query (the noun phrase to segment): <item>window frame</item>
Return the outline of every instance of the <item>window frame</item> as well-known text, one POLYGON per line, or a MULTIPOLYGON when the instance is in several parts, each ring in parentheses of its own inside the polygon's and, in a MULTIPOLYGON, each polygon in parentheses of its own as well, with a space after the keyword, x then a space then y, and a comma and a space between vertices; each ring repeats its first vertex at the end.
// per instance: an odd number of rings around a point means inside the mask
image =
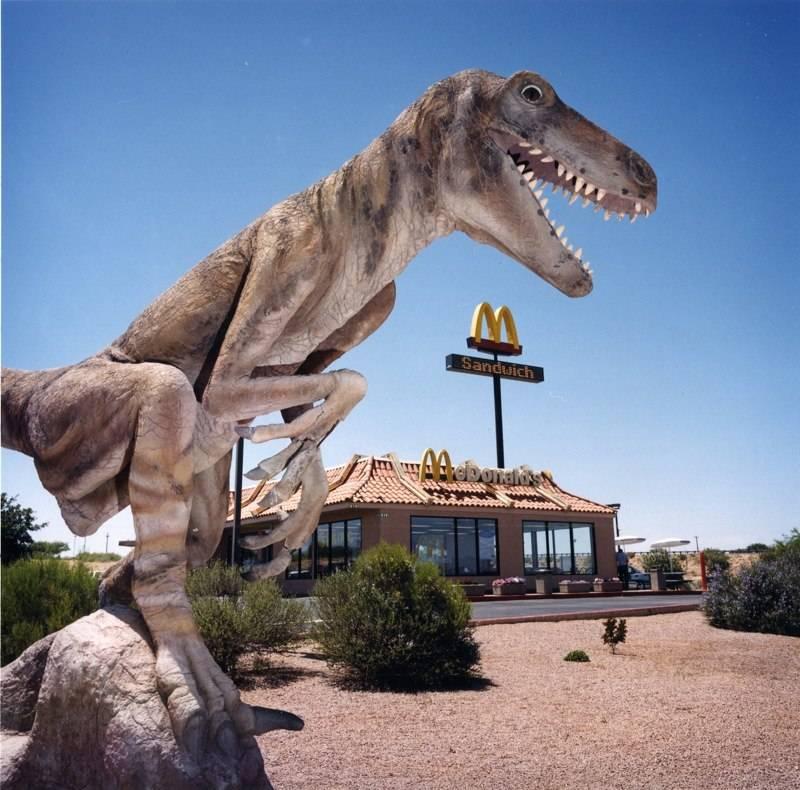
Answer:
POLYGON ((555 531, 550 525, 567 525, 569 529, 570 559, 570 572, 561 571, 555 575, 576 576, 595 576, 597 572, 596 523, 588 521, 550 521, 539 519, 523 519, 520 532, 522 548, 523 575, 527 577, 536 575, 544 570, 552 572, 552 568, 556 554, 555 537, 555 531), (525 562, 525 539, 526 529, 528 525, 540 528, 531 531, 545 534, 545 544, 546 568, 539 567, 529 570, 525 562), (586 573, 577 572, 574 531, 578 527, 583 528, 588 527, 589 531, 592 562, 592 570, 586 573))
POLYGON ((341 570, 348 570, 357 557, 351 557, 351 550, 349 545, 350 531, 353 524, 358 523, 361 536, 358 549, 360 555, 363 549, 363 518, 359 516, 354 518, 344 519, 340 518, 318 523, 311 537, 311 542, 308 550, 311 560, 311 569, 307 572, 301 571, 302 565, 302 548, 292 550, 292 560, 284 573, 284 578, 289 581, 302 580, 312 580, 325 577, 341 570), (342 524, 344 539, 344 561, 342 566, 333 571, 333 531, 331 526, 335 524, 342 524), (327 564, 328 572, 320 574, 318 535, 319 528, 327 528, 328 537, 327 542, 327 564), (295 571, 294 575, 290 575, 290 571, 295 571))
MULTIPOLYGON (((442 575, 448 578, 488 576, 500 576, 500 537, 497 519, 484 516, 460 516, 418 515, 410 514, 409 519, 409 550, 412 555, 416 556, 414 549, 414 519, 434 519, 450 521, 451 525, 454 550, 453 566, 456 570, 453 574, 441 569, 442 575), (459 521, 471 521, 474 534, 474 538, 476 569, 475 573, 464 573, 459 571, 459 521), (479 522, 490 522, 494 529, 494 541, 496 570, 485 572, 480 571, 481 562, 480 543, 480 529, 479 522)), ((421 527, 426 525, 416 525, 421 527)))

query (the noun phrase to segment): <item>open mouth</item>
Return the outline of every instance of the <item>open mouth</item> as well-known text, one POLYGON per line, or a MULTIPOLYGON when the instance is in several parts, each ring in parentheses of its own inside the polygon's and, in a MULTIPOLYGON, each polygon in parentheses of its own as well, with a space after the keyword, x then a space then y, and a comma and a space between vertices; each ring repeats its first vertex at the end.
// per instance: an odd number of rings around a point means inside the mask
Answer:
POLYGON ((602 212, 606 221, 616 215, 619 221, 627 217, 632 224, 641 216, 649 216, 651 210, 643 199, 613 193, 599 184, 591 183, 581 174, 573 170, 567 162, 559 161, 543 149, 523 140, 513 141, 506 139, 502 145, 538 204, 538 213, 549 223, 551 236, 557 238, 568 253, 589 275, 593 274, 589 263, 583 259, 583 250, 570 244, 565 232, 565 227, 554 218, 548 205, 550 197, 562 191, 570 206, 580 199, 582 207, 593 206, 594 212, 602 212), (550 196, 545 196, 545 190, 549 185, 552 191, 550 196))

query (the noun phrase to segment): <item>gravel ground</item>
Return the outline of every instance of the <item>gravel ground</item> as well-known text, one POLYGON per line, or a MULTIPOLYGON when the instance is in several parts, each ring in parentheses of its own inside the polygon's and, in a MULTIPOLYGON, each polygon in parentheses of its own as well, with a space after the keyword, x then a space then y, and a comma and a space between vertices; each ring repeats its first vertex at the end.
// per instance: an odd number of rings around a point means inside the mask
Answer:
POLYGON ((476 629, 482 650, 482 671, 489 685, 466 691, 411 694, 356 692, 337 689, 324 662, 309 652, 280 657, 243 697, 249 702, 291 710, 306 719, 302 733, 271 733, 258 738, 275 790, 319 788, 470 790, 585 788, 720 788, 800 788, 800 639, 716 630, 708 626, 699 612, 630 618, 627 641, 613 656, 601 642, 602 626, 598 620, 487 626, 476 629), (591 663, 571 663, 561 660, 569 650, 581 648, 591 655, 591 663))

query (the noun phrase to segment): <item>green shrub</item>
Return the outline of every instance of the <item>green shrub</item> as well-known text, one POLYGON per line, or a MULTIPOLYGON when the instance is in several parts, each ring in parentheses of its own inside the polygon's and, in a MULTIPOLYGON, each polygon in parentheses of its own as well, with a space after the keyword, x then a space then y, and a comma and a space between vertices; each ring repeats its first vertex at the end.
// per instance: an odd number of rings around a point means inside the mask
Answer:
POLYGON ((754 543, 748 545, 744 550, 744 552, 749 553, 761 553, 768 550, 767 544, 761 543, 754 543))
POLYGON ((574 662, 589 662, 590 658, 586 652, 582 650, 571 650, 564 658, 565 661, 574 662))
POLYGON ((6 664, 18 657, 24 650, 36 641, 91 613, 98 608, 98 578, 83 564, 69 564, 57 559, 42 560, 22 560, 6 567, 2 575, 2 665, 6 664))
POLYGON ((471 676, 479 661, 479 651, 470 622, 470 606, 461 588, 444 579, 436 566, 419 561, 401 546, 382 544, 361 555, 351 569, 321 580, 315 590, 319 619, 313 634, 328 662, 342 671, 346 679, 363 687, 407 689, 428 689, 463 682, 471 676))
POLYGON ((284 600, 276 582, 272 578, 249 583, 243 580, 237 567, 216 563, 210 567, 194 570, 188 575, 186 587, 192 606, 193 614, 200 633, 213 657, 224 671, 236 675, 239 657, 253 651, 277 652, 287 649, 304 637, 309 617, 307 608, 300 601, 284 600))
POLYGON ((621 643, 625 642, 627 634, 627 622, 625 618, 618 619, 613 617, 603 621, 604 633, 602 638, 603 642, 611 648, 612 654, 616 653, 616 646, 621 643))
POLYGON ((206 596, 230 596, 239 597, 242 593, 245 582, 238 567, 229 565, 219 561, 215 561, 208 566, 195 569, 187 575, 186 586, 186 592, 190 599, 194 599, 206 596))
POLYGON ((685 570, 685 564, 682 556, 670 552, 666 549, 661 548, 657 548, 642 554, 639 559, 645 571, 657 570, 661 570, 666 572, 670 571, 670 562, 673 571, 681 571, 685 570))
POLYGON ((705 561, 706 568, 708 573, 715 572, 724 572, 730 570, 730 560, 726 552, 713 548, 703 549, 703 554, 705 561))

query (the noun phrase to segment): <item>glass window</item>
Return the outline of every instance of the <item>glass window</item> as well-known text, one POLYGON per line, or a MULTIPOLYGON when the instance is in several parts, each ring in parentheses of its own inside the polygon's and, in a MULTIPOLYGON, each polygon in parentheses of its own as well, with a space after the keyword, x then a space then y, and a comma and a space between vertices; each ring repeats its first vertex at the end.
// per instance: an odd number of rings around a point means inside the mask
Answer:
POLYGON ((320 524, 316 531, 316 576, 324 576, 330 573, 330 524, 320 524))
POLYGON ((496 521, 489 519, 459 519, 435 517, 422 517, 412 516, 411 550, 419 559, 436 564, 444 575, 459 575, 498 574, 497 531, 496 521))
POLYGON ((458 542, 458 573, 464 575, 478 574, 478 547, 476 542, 475 523, 473 519, 457 519, 456 525, 458 542))
POLYGON ((456 562, 454 520, 450 518, 422 517, 412 517, 411 544, 412 554, 416 554, 419 559, 436 564, 444 575, 455 575, 456 562))
POLYGON ((594 555, 592 543, 592 524, 572 523, 573 543, 573 548, 576 574, 595 574, 594 555))
POLYGON ((334 573, 346 567, 346 555, 345 544, 346 532, 345 521, 335 522, 330 525, 330 542, 331 550, 330 571, 334 573))
POLYGON ((361 519, 354 519, 346 522, 346 530, 347 564, 348 566, 361 554, 362 534, 361 519))
POLYGON ((292 559, 286 573, 286 578, 314 578, 326 575, 348 567, 361 551, 362 539, 360 519, 347 520, 330 524, 320 524, 315 532, 306 542, 301 549, 291 551, 292 559))
POLYGON ((478 525, 479 547, 479 572, 482 574, 497 574, 499 569, 497 545, 497 529, 495 520, 485 519, 478 519, 478 525))
POLYGON ((583 523, 525 521, 522 528, 524 568, 526 574, 532 574, 540 569, 549 568, 555 573, 592 575, 597 571, 594 552, 593 523, 583 523))
POLYGON ((550 524, 550 528, 553 538, 552 545, 553 549, 552 554, 553 570, 557 573, 573 574, 572 557, 572 552, 570 530, 570 524, 561 522, 554 522, 550 524))

